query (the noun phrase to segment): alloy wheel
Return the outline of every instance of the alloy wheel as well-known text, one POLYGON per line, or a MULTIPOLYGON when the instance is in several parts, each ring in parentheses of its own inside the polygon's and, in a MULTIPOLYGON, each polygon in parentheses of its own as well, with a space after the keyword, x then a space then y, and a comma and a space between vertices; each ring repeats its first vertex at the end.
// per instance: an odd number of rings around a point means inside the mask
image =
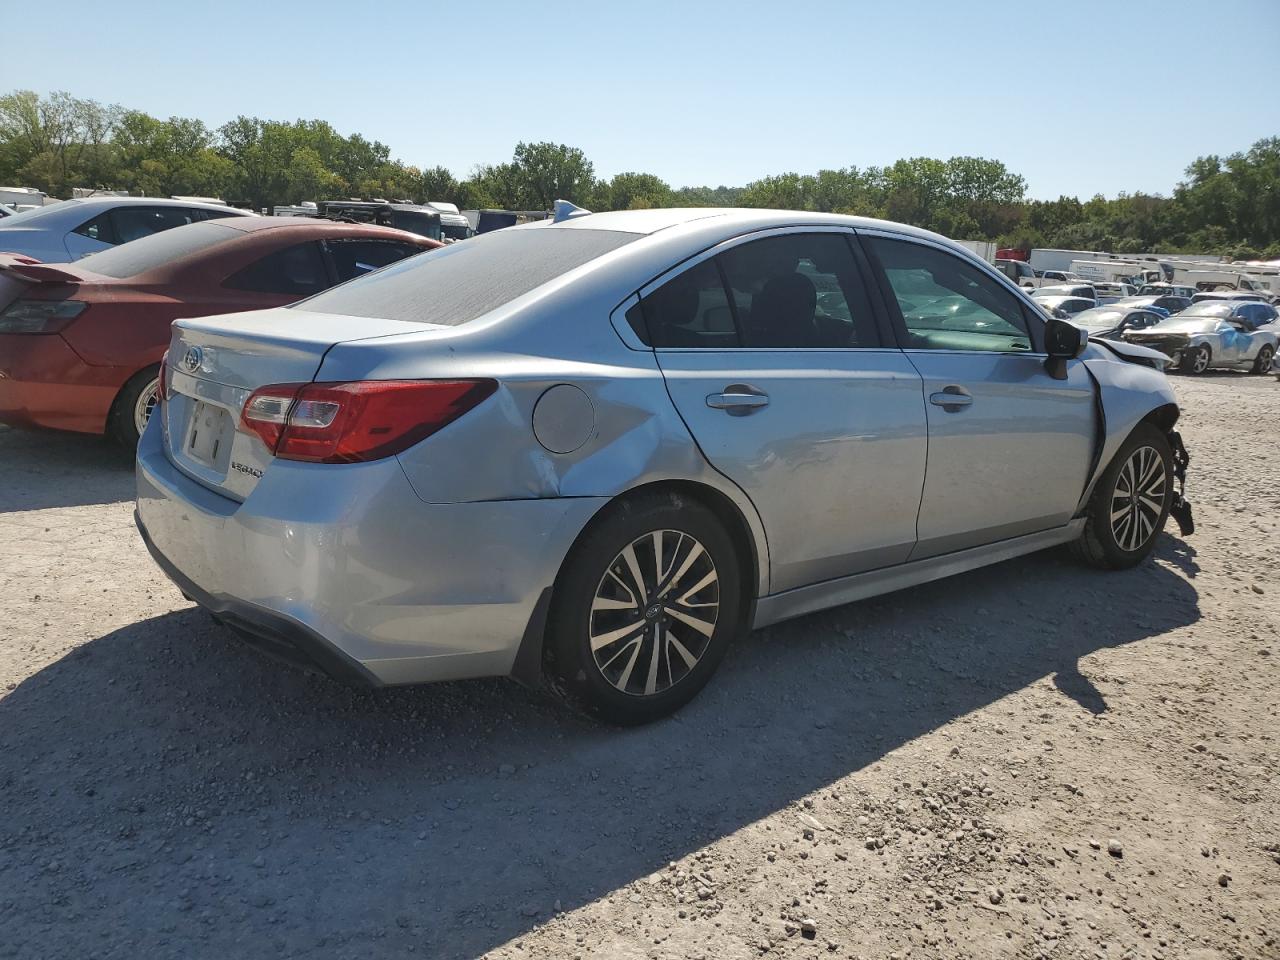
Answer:
POLYGON ((1193 356, 1192 364, 1193 372, 1197 374, 1205 372, 1208 368, 1210 361, 1210 356, 1208 350, 1202 346, 1196 350, 1193 356))
POLYGON ((1255 362, 1255 368, 1257 372, 1264 375, 1270 371, 1271 364, 1274 353, 1273 349, 1268 345, 1262 347, 1255 362))
POLYGON ((133 414, 135 428, 139 436, 143 433, 158 402, 158 378, 149 382, 144 386, 135 403, 133 414))
POLYGON ((1134 450, 1118 474, 1112 498, 1110 516, 1112 533, 1117 544, 1121 549, 1132 552, 1142 548, 1154 533, 1165 507, 1167 476, 1164 461, 1159 452, 1151 446, 1141 446, 1134 450))
POLYGON ((692 671, 709 648, 719 616, 720 588, 718 573, 711 555, 696 538, 677 530, 663 529, 644 534, 627 545, 612 561, 599 581, 592 603, 589 621, 590 649, 600 675, 621 692, 636 696, 653 696, 672 687, 692 671))

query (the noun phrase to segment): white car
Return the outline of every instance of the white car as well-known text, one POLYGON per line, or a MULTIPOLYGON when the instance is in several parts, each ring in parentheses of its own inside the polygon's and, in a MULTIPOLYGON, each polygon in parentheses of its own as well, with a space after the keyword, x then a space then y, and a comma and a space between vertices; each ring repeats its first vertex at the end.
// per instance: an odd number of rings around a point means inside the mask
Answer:
POLYGON ((1145 329, 1125 332, 1122 338, 1131 343, 1160 350, 1171 358, 1171 366, 1188 373, 1200 374, 1212 368, 1249 370, 1258 374, 1265 374, 1271 369, 1280 339, 1280 326, 1274 323, 1255 328, 1239 316, 1217 316, 1207 313, 1191 315, 1189 310, 1145 329))
POLYGON ((103 197, 68 200, 0 218, 0 253, 20 254, 48 263, 69 262, 132 240, 194 222, 237 216, 253 216, 250 212, 219 204, 151 198, 103 197))
POLYGON ((1091 301, 1091 306, 1096 305, 1097 297, 1094 287, 1090 283, 1082 282, 1058 284, 1045 285, 1034 291, 1030 291, 1030 295, 1037 300, 1049 297, 1064 297, 1083 298, 1091 301))

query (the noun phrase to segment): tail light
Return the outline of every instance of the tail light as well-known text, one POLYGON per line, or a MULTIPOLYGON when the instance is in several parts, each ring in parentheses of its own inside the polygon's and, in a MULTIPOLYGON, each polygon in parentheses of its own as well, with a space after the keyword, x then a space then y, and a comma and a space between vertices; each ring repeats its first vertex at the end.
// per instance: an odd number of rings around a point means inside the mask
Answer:
POLYGON ((423 440, 475 407, 497 389, 494 380, 464 380, 460 381, 363 381, 340 383, 277 384, 261 387, 250 396, 241 413, 241 425, 248 431, 258 435, 277 458, 324 463, 348 463, 374 460, 394 455, 423 440))
POLYGON ((49 334, 59 332, 86 309, 88 304, 84 301, 20 299, 13 302, 0 313, 0 334, 49 334))
POLYGON ((159 403, 164 403, 167 399, 168 350, 162 356, 159 367, 157 386, 157 399, 159 403))

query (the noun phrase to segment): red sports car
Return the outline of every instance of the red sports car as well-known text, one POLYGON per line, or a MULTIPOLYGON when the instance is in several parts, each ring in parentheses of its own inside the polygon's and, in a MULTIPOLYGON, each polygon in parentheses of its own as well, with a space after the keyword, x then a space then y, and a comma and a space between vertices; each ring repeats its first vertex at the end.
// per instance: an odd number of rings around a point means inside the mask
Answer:
POLYGON ((286 305, 366 272, 441 244, 421 236, 385 227, 300 218, 238 217, 196 223, 159 233, 69 263, 45 264, 17 255, 0 253, 0 423, 111 435, 124 444, 135 444, 155 404, 159 363, 168 344, 172 320, 286 305))

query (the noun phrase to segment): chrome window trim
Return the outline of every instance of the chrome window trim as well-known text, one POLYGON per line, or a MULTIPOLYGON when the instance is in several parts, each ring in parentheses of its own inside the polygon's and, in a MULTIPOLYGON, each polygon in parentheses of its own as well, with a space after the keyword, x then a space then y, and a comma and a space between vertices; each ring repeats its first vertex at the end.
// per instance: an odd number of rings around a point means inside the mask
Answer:
MULTIPOLYGON (((802 233, 834 233, 856 238, 858 232, 851 226, 822 223, 810 225, 798 224, 758 229, 726 239, 684 260, 641 286, 633 298, 642 299, 669 281, 709 259, 742 244, 769 237, 802 233)), ((654 352, 671 353, 721 353, 730 352, 751 354, 798 353, 864 353, 875 351, 899 353, 899 348, 892 344, 879 343, 868 347, 757 347, 735 346, 705 347, 640 347, 654 352)), ((614 310, 625 315, 623 307, 632 301, 632 297, 614 310)), ((622 325, 629 328, 623 315, 622 325)), ((867 300, 871 300, 870 291, 866 291, 867 300)))
POLYGON ((643 343, 632 328, 625 315, 633 306, 639 303, 640 297, 639 293, 633 293, 610 312, 610 321, 616 332, 627 348, 639 352, 652 352, 653 348, 643 343))

